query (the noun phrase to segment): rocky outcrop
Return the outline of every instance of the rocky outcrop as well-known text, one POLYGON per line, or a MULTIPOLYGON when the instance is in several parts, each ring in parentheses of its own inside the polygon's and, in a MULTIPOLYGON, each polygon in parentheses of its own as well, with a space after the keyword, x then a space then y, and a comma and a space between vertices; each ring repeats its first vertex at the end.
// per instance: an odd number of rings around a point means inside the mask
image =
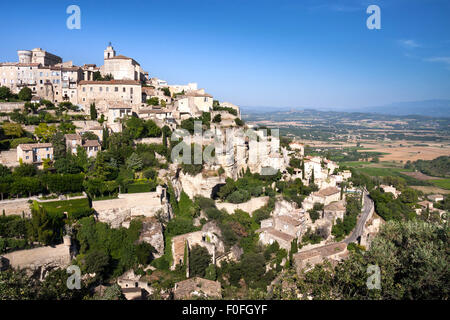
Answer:
POLYGON ((293 202, 290 202, 281 198, 277 201, 276 200, 275 207, 273 213, 274 216, 289 215, 293 212, 298 209, 297 206, 297 204, 293 202))
POLYGON ((158 251, 154 255, 155 258, 157 258, 164 254, 164 242, 163 229, 161 223, 157 219, 152 217, 152 218, 143 219, 142 223, 143 227, 140 235, 139 242, 144 242, 148 243, 154 247, 158 251))
POLYGON ((194 176, 180 172, 178 178, 179 184, 175 183, 174 187, 176 185, 182 189, 191 199, 195 196, 198 195, 209 198, 212 196, 213 190, 216 186, 225 183, 224 177, 218 176, 204 176, 202 172, 194 176))

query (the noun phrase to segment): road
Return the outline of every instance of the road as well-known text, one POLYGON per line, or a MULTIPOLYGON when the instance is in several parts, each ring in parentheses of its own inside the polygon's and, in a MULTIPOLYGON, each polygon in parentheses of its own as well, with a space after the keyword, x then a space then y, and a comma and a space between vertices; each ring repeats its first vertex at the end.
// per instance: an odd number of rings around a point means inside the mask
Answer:
POLYGON ((368 196, 367 191, 364 191, 364 205, 362 209, 362 213, 359 215, 356 226, 352 232, 349 237, 342 241, 348 244, 354 242, 356 242, 359 237, 363 234, 364 228, 365 225, 369 215, 374 205, 373 200, 368 196))

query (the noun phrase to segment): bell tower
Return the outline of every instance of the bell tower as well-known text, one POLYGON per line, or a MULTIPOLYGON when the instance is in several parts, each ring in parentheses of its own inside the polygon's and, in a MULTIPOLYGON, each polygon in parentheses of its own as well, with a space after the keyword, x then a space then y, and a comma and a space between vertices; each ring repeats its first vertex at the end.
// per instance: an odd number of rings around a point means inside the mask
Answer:
POLYGON ((111 42, 110 41, 108 46, 104 52, 104 60, 112 58, 116 56, 116 53, 113 47, 112 46, 111 42))

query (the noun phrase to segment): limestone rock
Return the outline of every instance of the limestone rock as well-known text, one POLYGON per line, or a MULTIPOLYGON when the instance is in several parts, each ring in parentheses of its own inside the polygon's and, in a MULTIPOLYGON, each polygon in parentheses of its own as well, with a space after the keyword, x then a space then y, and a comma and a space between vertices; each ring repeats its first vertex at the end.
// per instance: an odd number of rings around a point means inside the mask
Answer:
POLYGON ((139 242, 144 242, 148 243, 154 247, 158 251, 153 255, 157 258, 164 254, 164 242, 163 229, 161 223, 157 219, 152 217, 144 220, 142 222, 143 227, 140 235, 139 242))

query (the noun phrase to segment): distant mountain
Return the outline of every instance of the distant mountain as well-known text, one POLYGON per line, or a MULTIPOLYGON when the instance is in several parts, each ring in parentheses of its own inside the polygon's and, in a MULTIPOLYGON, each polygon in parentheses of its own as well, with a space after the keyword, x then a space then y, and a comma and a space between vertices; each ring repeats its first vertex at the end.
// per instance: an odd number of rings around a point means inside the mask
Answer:
POLYGON ((429 100, 391 103, 387 105, 367 107, 356 107, 352 108, 344 107, 321 107, 317 108, 313 107, 270 107, 266 106, 262 107, 250 106, 242 106, 240 111, 244 114, 253 114, 279 112, 286 112, 296 110, 296 111, 305 110, 312 110, 333 112, 372 113, 378 114, 399 116, 412 115, 416 115, 441 118, 443 117, 450 118, 450 100, 440 99, 436 99, 432 100, 429 100))
POLYGON ((375 107, 371 107, 361 108, 353 111, 376 113, 384 114, 397 115, 420 115, 434 117, 450 117, 450 100, 440 100, 436 99, 434 100, 413 101, 409 102, 398 102, 383 106, 375 107))
POLYGON ((295 109, 297 110, 299 108, 284 107, 280 107, 260 106, 242 106, 240 107, 242 115, 243 114, 247 114, 264 113, 280 112, 284 112, 289 111, 295 109))

